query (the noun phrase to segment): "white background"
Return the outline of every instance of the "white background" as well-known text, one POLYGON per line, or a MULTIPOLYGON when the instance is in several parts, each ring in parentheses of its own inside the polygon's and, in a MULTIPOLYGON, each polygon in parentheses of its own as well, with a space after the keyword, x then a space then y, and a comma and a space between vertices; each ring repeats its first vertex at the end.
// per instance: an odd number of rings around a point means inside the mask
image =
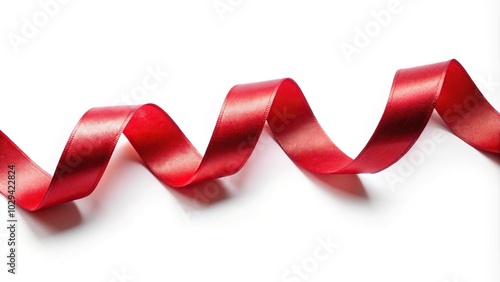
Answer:
MULTIPOLYGON (((18 211, 18 275, 9 275, 5 263, 7 229, 0 227, 0 281, 391 281, 434 281, 439 282, 500 281, 500 202, 499 157, 476 151, 445 130, 439 118, 433 118, 417 144, 404 159, 383 172, 373 175, 331 177, 330 185, 296 167, 265 132, 254 154, 240 173, 221 180, 219 194, 202 185, 196 198, 164 186, 145 168, 125 138, 121 139, 101 183, 91 196, 60 207, 34 213, 18 211), (302 279, 287 273, 295 266, 315 266, 312 257, 320 239, 339 243, 337 249, 302 279), (417 167, 411 165, 410 157, 425 154, 417 167), (425 153, 420 147, 426 142, 435 144, 435 149, 425 153), (443 131, 444 137, 436 141, 432 136, 443 131)), ((374 19, 372 13, 388 8, 389 0, 337 1, 274 1, 254 0, 230 1, 235 7, 219 16, 211 1, 72 1, 60 7, 42 28, 16 48, 9 39, 15 34, 22 37, 23 16, 33 23, 33 16, 43 10, 37 1, 2 1, 0 5, 0 128, 45 169, 51 173, 71 131, 82 114, 91 107, 125 103, 156 103, 168 112, 202 153, 205 149, 225 95, 234 84, 289 77, 298 81, 321 124, 338 146, 354 157, 366 143, 380 118, 396 70, 456 58, 463 64, 493 105, 500 110, 499 3, 495 0, 461 1, 400 0, 400 12, 392 15, 390 21, 347 61, 340 48, 342 42, 353 45, 357 27, 363 29, 374 19), (133 92, 148 74, 147 67, 170 72, 154 89, 143 96, 133 92)), ((6 199, 0 199, 0 226, 6 225, 6 199)))

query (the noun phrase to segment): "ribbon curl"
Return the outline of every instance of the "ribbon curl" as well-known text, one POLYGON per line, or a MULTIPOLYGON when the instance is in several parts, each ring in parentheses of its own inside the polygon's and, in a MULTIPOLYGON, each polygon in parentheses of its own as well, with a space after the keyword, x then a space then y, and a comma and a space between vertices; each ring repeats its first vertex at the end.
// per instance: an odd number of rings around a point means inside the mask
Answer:
MULTIPOLYGON (((96 188, 121 134, 125 135, 151 172, 161 181, 170 186, 179 187, 236 173, 250 156, 267 121, 276 140, 288 156, 299 166, 315 173, 326 174, 344 174, 373 173, 383 170, 401 158, 417 140, 435 108, 454 134, 475 148, 500 154, 500 114, 487 102, 465 70, 455 59, 446 62, 400 70, 396 73, 388 101, 380 121, 369 141, 357 157, 352 159, 342 152, 325 133, 317 121, 298 85, 290 78, 234 86, 227 95, 205 154, 201 156, 167 113, 154 104, 93 108, 84 114, 71 134, 52 177, 22 152, 4 133, 0 131, 0 175, 8 175, 9 165, 14 165, 17 174, 15 198, 18 206, 33 211, 71 201, 87 196, 96 188)), ((2 185, 0 192, 8 197, 8 188, 2 185)))

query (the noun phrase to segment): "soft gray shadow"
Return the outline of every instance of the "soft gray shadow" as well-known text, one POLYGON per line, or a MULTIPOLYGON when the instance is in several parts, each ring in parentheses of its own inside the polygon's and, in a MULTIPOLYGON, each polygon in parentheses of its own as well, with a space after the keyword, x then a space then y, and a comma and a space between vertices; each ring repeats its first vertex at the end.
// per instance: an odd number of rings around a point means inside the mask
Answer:
POLYGON ((368 202, 370 199, 368 194, 358 175, 354 174, 320 174, 312 173, 306 170, 301 168, 304 174, 308 176, 314 183, 321 187, 325 189, 329 192, 337 196, 342 196, 357 200, 366 201, 368 202))
POLYGON ((169 186, 164 185, 168 191, 169 190, 179 203, 188 208, 197 210, 209 207, 220 202, 229 198, 229 194, 227 190, 224 186, 221 181, 217 180, 212 180, 208 181, 204 181, 199 183, 192 184, 185 187, 179 188, 173 188, 169 186))
POLYGON ((74 228, 80 225, 82 221, 82 217, 80 212, 74 202, 69 202, 56 206, 33 212, 26 211, 21 209, 18 210, 20 214, 36 235, 44 237, 63 232, 74 228))

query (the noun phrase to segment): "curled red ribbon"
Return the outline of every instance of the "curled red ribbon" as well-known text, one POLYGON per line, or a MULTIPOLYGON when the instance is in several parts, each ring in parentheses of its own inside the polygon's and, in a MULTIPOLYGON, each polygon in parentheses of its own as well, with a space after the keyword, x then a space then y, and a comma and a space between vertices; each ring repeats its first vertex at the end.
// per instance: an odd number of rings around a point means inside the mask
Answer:
MULTIPOLYGON (((94 190, 106 168, 119 137, 123 132, 153 174, 168 186, 179 187, 236 173, 250 156, 267 121, 276 140, 285 152, 297 165, 315 173, 326 174, 344 174, 373 173, 383 170, 401 158, 417 140, 435 108, 454 134, 477 149, 500 154, 500 114, 487 102, 465 70, 455 59, 447 62, 400 70, 396 73, 390 95, 382 117, 371 138, 358 156, 354 160, 342 152, 329 138, 318 123, 298 85, 291 78, 233 86, 227 95, 205 154, 201 156, 170 117, 161 108, 152 104, 96 108, 90 109, 80 120, 73 131, 65 147, 53 177, 38 166, 15 145, 4 133, 0 131, 0 175, 8 175, 9 165, 14 165, 17 172, 15 200, 20 207, 32 211, 60 204, 87 196, 94 190)), ((8 189, 2 185, 0 192, 8 197, 8 189)))

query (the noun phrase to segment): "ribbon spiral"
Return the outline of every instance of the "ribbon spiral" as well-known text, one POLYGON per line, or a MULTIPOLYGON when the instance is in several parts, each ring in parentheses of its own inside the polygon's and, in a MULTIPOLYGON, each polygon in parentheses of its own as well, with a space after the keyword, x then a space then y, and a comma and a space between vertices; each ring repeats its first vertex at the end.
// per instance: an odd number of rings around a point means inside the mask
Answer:
MULTIPOLYGON (((64 149, 53 177, 38 166, 0 130, 0 175, 8 175, 9 165, 14 165, 17 174, 15 199, 18 206, 33 211, 81 198, 90 194, 98 184, 121 134, 125 135, 151 172, 165 184, 175 187, 181 187, 198 182, 234 174, 243 166, 252 152, 267 121, 276 140, 288 156, 299 166, 315 173, 326 174, 344 174, 373 173, 383 170, 401 158, 417 140, 435 108, 454 134, 475 148, 500 154, 500 114, 487 102, 465 70, 455 59, 446 62, 400 70, 396 73, 388 101, 381 119, 369 141, 357 157, 352 159, 342 152, 327 136, 317 121, 298 85, 290 78, 256 83, 236 85, 229 91, 221 110, 205 155, 201 156, 167 113, 154 104, 93 108, 84 114, 74 129, 64 149)), ((0 186, 0 192, 8 197, 8 187, 0 186)))

